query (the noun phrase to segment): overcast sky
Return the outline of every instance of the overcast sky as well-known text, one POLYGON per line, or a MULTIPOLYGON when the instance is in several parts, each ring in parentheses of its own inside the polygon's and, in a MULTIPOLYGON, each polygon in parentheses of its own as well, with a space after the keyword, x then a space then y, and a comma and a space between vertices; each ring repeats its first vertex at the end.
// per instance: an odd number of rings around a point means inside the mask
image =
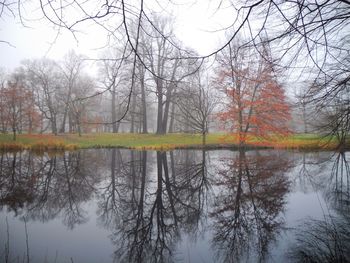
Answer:
MULTIPOLYGON (((97 58, 102 51, 101 47, 106 45, 105 32, 87 24, 83 25, 80 32, 76 34, 76 39, 71 33, 66 30, 57 31, 46 20, 40 19, 41 13, 35 8, 28 7, 23 17, 32 19, 23 21, 27 27, 23 27, 18 17, 14 18, 10 15, 3 15, 0 19, 0 40, 9 42, 9 44, 4 43, 0 43, 0 55, 1 53, 0 67, 4 67, 10 70, 18 66, 21 60, 29 58, 39 58, 44 56, 55 59, 60 59, 71 49, 75 49, 77 53, 84 54, 92 58, 97 58)), ((229 26, 233 21, 233 9, 221 6, 220 11, 216 11, 220 1, 197 1, 191 2, 185 1, 172 6, 169 1, 167 6, 158 9, 164 16, 171 15, 176 16, 175 25, 175 32, 177 36, 185 45, 195 49, 202 55, 209 53, 215 49, 224 38, 224 31, 214 32, 215 30, 229 26)))

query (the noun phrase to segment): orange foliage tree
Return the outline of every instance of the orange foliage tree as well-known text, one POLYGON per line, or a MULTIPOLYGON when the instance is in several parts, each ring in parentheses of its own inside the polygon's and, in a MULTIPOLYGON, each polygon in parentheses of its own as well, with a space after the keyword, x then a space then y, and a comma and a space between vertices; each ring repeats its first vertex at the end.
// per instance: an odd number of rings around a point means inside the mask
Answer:
POLYGON ((39 120, 39 116, 37 110, 35 109, 34 102, 33 93, 25 88, 17 82, 13 82, 9 81, 6 86, 0 89, 0 98, 1 96, 0 104, 2 123, 6 123, 8 127, 13 133, 13 140, 16 140, 16 134, 25 130, 30 133, 38 124, 39 120))
POLYGON ((231 131, 237 134, 240 146, 246 142, 250 135, 266 138, 272 135, 286 135, 290 133, 288 126, 288 122, 291 118, 290 111, 290 107, 287 102, 283 87, 277 80, 273 64, 267 62, 266 56, 271 56, 267 47, 263 47, 263 50, 258 53, 254 50, 243 49, 236 43, 229 46, 228 51, 222 53, 218 61, 220 66, 215 79, 215 85, 226 94, 226 102, 224 110, 218 114, 220 120, 230 125, 231 131))

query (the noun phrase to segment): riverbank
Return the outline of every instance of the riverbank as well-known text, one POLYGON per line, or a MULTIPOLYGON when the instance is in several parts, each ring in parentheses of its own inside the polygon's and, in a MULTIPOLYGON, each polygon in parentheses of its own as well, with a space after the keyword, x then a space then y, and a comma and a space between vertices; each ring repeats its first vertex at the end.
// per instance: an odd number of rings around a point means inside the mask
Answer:
MULTIPOLYGON (((26 149, 42 151, 53 150, 71 150, 91 148, 108 148, 115 147, 142 150, 166 150, 184 148, 212 149, 225 148, 237 148, 238 143, 237 136, 233 134, 208 134, 206 137, 206 143, 203 147, 202 140, 202 136, 198 134, 169 134, 165 135, 120 133, 116 134, 110 133, 92 133, 90 134, 83 134, 82 138, 75 134, 64 134, 56 136, 49 134, 22 134, 18 135, 17 141, 13 142, 11 134, 0 134, 0 150, 22 150, 26 149)), ((286 137, 272 137, 268 139, 256 138, 257 137, 249 138, 247 144, 247 148, 267 148, 288 149, 311 150, 334 150, 337 145, 335 141, 317 135, 309 134, 299 134, 286 137)))

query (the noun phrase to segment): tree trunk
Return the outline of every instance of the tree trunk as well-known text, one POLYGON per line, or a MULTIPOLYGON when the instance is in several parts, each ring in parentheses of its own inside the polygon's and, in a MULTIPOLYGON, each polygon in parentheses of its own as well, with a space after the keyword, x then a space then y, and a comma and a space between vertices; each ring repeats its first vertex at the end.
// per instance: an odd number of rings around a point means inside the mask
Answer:
POLYGON ((22 116, 23 118, 22 109, 22 104, 20 101, 19 106, 19 123, 18 130, 18 134, 21 134, 22 132, 23 126, 22 128, 23 122, 22 116))
POLYGON ((164 133, 166 133, 168 120, 169 112, 171 97, 172 97, 171 95, 171 91, 169 92, 167 92, 166 101, 163 115, 162 126, 162 131, 163 129, 164 133))
POLYGON ((77 124, 78 134, 80 138, 82 136, 81 129, 80 121, 78 121, 77 124))
POLYGON ((142 112, 142 132, 143 134, 147 134, 148 133, 147 122, 147 110, 146 97, 145 90, 144 79, 142 76, 141 81, 141 94, 142 112))
POLYGON ((63 118, 60 130, 60 133, 65 133, 66 122, 68 113, 68 106, 66 106, 65 109, 63 118))
POLYGON ((169 133, 173 133, 174 132, 174 128, 175 114, 175 103, 172 103, 170 118, 169 130, 168 131, 169 133))
POLYGON ((28 124, 28 133, 31 134, 33 130, 33 118, 31 114, 30 114, 28 118, 29 123, 28 124))
POLYGON ((58 134, 57 129, 56 116, 54 116, 50 119, 51 122, 51 126, 52 132, 55 136, 56 135, 58 134))
POLYGON ((44 115, 45 114, 41 113, 40 118, 40 134, 43 134, 44 130, 44 115))
POLYGON ((112 118, 112 131, 113 133, 117 133, 118 132, 117 121, 116 123, 117 118, 116 107, 116 87, 117 86, 113 85, 112 92, 111 112, 112 118))
POLYGON ((135 119, 136 103, 136 95, 133 91, 132 96, 131 107, 130 111, 131 117, 131 122, 130 133, 135 133, 135 119))
POLYGON ((62 122, 60 130, 60 133, 65 133, 66 120, 67 118, 69 108, 68 105, 68 101, 66 101, 66 105, 65 108, 62 122))
POLYGON ((163 114, 162 127, 162 129, 164 132, 165 133, 167 129, 168 118, 169 114, 170 103, 172 98, 172 85, 169 86, 166 93, 166 99, 165 106, 163 114))
POLYGON ((307 123, 306 118, 306 106, 304 102, 303 103, 302 105, 303 109, 303 115, 304 129, 304 133, 308 133, 307 123))
POLYGON ((157 89, 158 93, 157 95, 158 99, 157 108, 157 129, 156 133, 159 134, 164 134, 163 127, 163 94, 161 82, 163 80, 159 80, 158 78, 157 83, 157 89))
POLYGON ((69 120, 69 133, 72 133, 73 131, 73 117, 71 111, 68 116, 69 120))
POLYGON ((13 127, 13 141, 16 141, 17 136, 16 135, 16 129, 17 128, 13 127))
POLYGON ((69 103, 71 100, 72 88, 70 84, 69 86, 67 98, 65 102, 65 107, 63 119, 60 131, 62 133, 66 132, 65 131, 65 126, 67 117, 69 110, 69 103))
POLYGON ((66 122, 67 114, 66 110, 65 110, 62 122, 61 127, 59 131, 61 133, 65 133, 65 126, 66 122))

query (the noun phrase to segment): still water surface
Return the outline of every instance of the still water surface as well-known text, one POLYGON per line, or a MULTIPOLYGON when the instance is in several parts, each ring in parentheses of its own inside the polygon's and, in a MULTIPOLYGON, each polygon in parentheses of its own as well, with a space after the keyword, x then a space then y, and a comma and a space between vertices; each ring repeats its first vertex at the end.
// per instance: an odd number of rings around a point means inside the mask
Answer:
POLYGON ((39 155, 30 152, 14 153, 0 153, 0 262, 176 262, 299 262, 307 257, 317 262, 350 262, 350 171, 347 163, 348 153, 320 152, 306 153, 270 150, 248 151, 209 151, 179 150, 167 152, 147 152, 113 149, 90 149, 81 151, 39 155))

